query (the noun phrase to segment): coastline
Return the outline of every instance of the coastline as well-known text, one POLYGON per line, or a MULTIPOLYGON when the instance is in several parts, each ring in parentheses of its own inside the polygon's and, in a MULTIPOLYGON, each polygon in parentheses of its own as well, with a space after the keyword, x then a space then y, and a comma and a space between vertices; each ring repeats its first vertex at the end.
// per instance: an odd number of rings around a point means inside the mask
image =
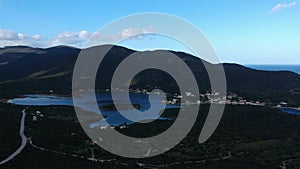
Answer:
POLYGON ((274 108, 285 109, 289 109, 293 110, 300 111, 300 107, 272 107, 274 108))

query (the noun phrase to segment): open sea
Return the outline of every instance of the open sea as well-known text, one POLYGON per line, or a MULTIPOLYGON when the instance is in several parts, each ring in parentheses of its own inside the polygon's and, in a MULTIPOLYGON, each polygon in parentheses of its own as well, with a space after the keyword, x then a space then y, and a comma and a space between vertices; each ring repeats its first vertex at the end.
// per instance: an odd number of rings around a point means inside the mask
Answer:
POLYGON ((244 66, 255 69, 259 70, 276 71, 290 71, 300 74, 300 65, 244 65, 244 66))

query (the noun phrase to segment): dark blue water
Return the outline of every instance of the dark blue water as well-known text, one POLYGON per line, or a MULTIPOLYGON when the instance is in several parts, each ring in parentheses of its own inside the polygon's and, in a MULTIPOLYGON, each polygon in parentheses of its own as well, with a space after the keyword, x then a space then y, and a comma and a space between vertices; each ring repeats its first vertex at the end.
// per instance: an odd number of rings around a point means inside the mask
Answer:
POLYGON ((258 70, 277 71, 290 71, 300 74, 300 65, 244 65, 247 67, 252 68, 258 70))
POLYGON ((300 115, 300 110, 298 110, 290 108, 278 108, 284 112, 289 113, 287 114, 291 114, 300 115))
MULTIPOLYGON (((150 105, 149 99, 149 95, 143 94, 130 93, 130 100, 132 104, 138 104, 142 107, 139 109, 139 113, 145 113, 138 117, 140 118, 135 119, 135 122, 146 120, 153 120, 157 119, 162 120, 171 120, 167 118, 160 117, 159 113, 166 108, 167 109, 176 108, 180 107, 175 105, 163 104, 162 102, 164 98, 162 95, 155 95, 150 105)), ((95 104, 91 101, 93 97, 86 95, 82 95, 77 99, 82 103, 80 106, 83 110, 90 111, 103 114, 108 117, 98 122, 90 125, 92 127, 101 126, 105 126, 108 124, 111 126, 117 126, 121 125, 125 123, 130 124, 135 123, 129 120, 120 114, 125 114, 135 116, 132 110, 125 110, 120 112, 116 111, 111 111, 101 110, 101 113, 98 108, 94 109, 91 105, 95 104)), ((67 97, 47 95, 42 95, 35 94, 31 95, 26 95, 21 98, 17 98, 9 100, 8 102, 13 104, 29 106, 41 106, 62 105, 73 106, 73 101, 71 97, 67 97)), ((117 99, 113 101, 110 94, 104 92, 102 93, 97 93, 96 98, 99 106, 109 105, 113 103, 118 104, 126 103, 125 99, 125 93, 121 93, 117 94, 117 99)))

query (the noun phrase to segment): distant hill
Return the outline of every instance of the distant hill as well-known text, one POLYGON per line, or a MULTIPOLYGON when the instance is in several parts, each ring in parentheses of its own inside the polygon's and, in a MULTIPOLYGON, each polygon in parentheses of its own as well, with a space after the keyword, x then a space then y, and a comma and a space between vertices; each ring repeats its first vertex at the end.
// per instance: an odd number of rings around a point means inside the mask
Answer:
MULTIPOLYGON (((45 49, 22 46, 10 47, 0 48, 0 89, 1 97, 10 97, 21 94, 30 93, 45 93, 53 89, 56 93, 71 94, 72 72, 80 49, 66 46, 59 46, 45 49)), ((269 71, 261 71, 248 68, 240 65, 224 63, 223 65, 226 75, 228 91, 236 93, 247 98, 269 102, 287 101, 291 104, 300 105, 300 75, 289 71, 279 71, 275 72, 269 71)), ((114 46, 102 62, 98 71, 99 76, 96 83, 97 89, 104 89, 109 88, 112 74, 121 61, 134 52, 133 50, 118 46, 114 46)), ((167 74, 157 70, 149 70, 141 73, 132 81, 131 88, 143 88, 148 89, 161 88, 166 91, 171 93, 177 91, 177 85, 173 79, 167 74)), ((204 61, 192 55, 181 52, 177 52, 171 51, 185 61, 189 65, 197 80, 201 92, 205 92, 211 88, 208 80, 208 76, 203 64, 204 61)))

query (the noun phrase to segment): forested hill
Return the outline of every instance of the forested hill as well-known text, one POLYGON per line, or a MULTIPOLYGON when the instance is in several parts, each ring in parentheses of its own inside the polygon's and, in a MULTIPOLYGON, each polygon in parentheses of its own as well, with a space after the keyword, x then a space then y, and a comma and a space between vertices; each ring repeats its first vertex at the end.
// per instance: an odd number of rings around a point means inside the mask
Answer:
MULTIPOLYGON (((58 93, 62 93, 66 94, 71 92, 72 72, 78 55, 81 49, 65 46, 60 46, 43 49, 22 46, 10 47, 0 48, 0 89, 1 97, 6 97, 29 93, 45 93, 52 90, 58 93)), ((300 104, 300 75, 292 72, 284 71, 262 71, 251 69, 240 65, 227 63, 223 65, 226 75, 228 91, 233 92, 250 99, 266 101, 285 101, 291 104, 300 104)), ((99 78, 97 78, 96 85, 98 89, 104 89, 109 88, 112 74, 121 61, 134 52, 133 50, 118 46, 114 46, 108 53, 100 66, 101 67, 98 71, 99 78)), ((167 74, 157 70, 150 70, 139 73, 132 82, 131 88, 150 89, 161 88, 167 92, 172 92, 176 90, 177 86, 173 78, 167 74)), ((201 93, 209 90, 210 86, 206 70, 201 59, 186 53, 171 51, 185 61, 189 66, 197 79, 201 93)))

